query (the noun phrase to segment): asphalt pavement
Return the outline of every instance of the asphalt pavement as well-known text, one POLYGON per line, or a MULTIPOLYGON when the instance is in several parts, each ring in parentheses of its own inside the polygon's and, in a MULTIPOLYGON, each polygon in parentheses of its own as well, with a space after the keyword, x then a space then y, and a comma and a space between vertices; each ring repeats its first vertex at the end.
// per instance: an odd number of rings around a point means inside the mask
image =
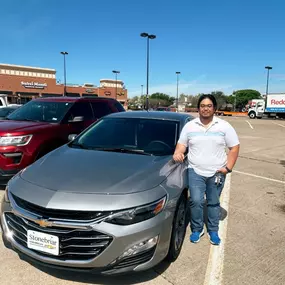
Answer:
MULTIPOLYGON (((19 258, 17 254, 10 250, 6 249, 0 238, 0 284, 6 285, 71 284, 118 284, 185 285, 193 284, 210 285, 221 284, 228 285, 250 284, 248 285, 263 284, 277 285, 285 284, 285 144, 285 120, 250 120, 246 117, 222 117, 233 125, 237 131, 241 142, 240 156, 233 173, 228 177, 221 201, 222 209, 221 228, 222 243, 219 247, 210 245, 206 234, 197 245, 189 242, 189 229, 185 239, 182 251, 176 262, 169 264, 163 263, 153 269, 146 272, 116 277, 106 277, 83 274, 62 272, 33 266, 19 258)), ((0 191, 1 200, 4 192, 0 191)))

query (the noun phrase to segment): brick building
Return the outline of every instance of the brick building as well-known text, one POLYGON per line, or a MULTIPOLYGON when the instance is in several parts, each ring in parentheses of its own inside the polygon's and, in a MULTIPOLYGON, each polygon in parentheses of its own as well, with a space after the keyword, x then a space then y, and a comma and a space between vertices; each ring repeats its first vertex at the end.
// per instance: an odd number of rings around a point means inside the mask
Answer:
MULTIPOLYGON (((37 97, 63 96, 64 92, 64 84, 60 83, 56 80, 56 70, 52 69, 4 64, 0 64, 0 94, 7 94, 9 103, 25 103, 30 100, 37 97)), ((67 84, 66 89, 66 95, 74 97, 85 96, 98 96, 115 98, 127 108, 127 89, 125 89, 124 84, 121 80, 101 79, 100 82, 100 86, 96 86, 92 84, 88 83, 81 85, 75 85, 67 84)))

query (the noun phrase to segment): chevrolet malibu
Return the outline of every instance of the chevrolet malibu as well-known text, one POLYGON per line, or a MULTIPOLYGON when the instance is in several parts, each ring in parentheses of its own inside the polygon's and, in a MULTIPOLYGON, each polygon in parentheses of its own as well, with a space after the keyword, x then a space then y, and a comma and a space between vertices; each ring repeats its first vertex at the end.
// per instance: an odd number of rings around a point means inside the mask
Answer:
POLYGON ((171 112, 151 112, 138 111, 109 114, 90 126, 77 136, 71 136, 68 143, 52 151, 21 171, 10 180, 6 188, 1 210, 1 225, 4 243, 9 248, 14 250, 23 258, 31 263, 35 262, 49 267, 88 271, 103 274, 113 274, 146 270, 166 259, 171 262, 176 260, 181 250, 186 230, 186 211, 188 194, 187 187, 187 176, 183 164, 173 163, 172 156, 181 130, 186 123, 194 118, 190 115, 171 112))

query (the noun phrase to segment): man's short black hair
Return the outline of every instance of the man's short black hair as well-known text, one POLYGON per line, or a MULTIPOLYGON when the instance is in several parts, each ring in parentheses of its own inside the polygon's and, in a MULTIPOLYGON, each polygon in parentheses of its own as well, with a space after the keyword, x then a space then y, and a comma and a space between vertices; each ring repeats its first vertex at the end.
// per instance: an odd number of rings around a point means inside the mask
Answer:
POLYGON ((204 94, 202 95, 201 95, 198 101, 198 105, 197 106, 199 110, 201 102, 205 99, 208 99, 212 101, 215 111, 217 108, 217 103, 216 99, 213 95, 209 94, 204 94))

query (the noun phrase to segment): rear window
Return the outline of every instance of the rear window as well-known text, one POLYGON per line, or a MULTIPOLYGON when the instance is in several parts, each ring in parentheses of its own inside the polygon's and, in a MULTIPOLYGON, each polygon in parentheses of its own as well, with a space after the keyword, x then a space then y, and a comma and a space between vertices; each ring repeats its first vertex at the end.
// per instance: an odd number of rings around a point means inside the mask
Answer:
POLYGON ((117 101, 115 101, 114 105, 119 112, 124 112, 125 110, 121 103, 120 103, 117 101))

